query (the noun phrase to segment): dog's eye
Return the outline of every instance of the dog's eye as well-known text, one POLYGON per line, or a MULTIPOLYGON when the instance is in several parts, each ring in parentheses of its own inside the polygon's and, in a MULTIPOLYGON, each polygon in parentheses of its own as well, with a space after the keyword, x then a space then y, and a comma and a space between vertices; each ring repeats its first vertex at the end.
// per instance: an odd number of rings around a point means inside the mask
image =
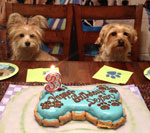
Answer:
POLYGON ((128 36, 128 33, 126 32, 123 33, 125 34, 123 35, 128 36))
POLYGON ((116 32, 112 32, 111 34, 112 36, 116 36, 118 34, 116 32))
POLYGON ((30 37, 33 38, 34 38, 34 34, 31 34, 30 37))
POLYGON ((24 34, 20 34, 21 39, 23 36, 24 38, 24 34))

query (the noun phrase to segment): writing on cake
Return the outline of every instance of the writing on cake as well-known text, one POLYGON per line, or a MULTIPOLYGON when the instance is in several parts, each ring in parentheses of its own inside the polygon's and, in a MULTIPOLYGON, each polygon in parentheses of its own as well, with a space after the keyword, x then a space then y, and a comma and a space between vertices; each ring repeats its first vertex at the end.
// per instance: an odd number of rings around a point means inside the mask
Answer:
POLYGON ((72 90, 68 88, 64 85, 62 84, 60 89, 59 90, 61 91, 52 92, 48 92, 44 90, 42 92, 39 103, 37 105, 34 112, 35 117, 39 124, 45 126, 54 126, 59 127, 57 126, 62 125, 72 119, 75 120, 87 120, 91 122, 97 126, 98 127, 112 128, 116 128, 125 123, 126 117, 124 110, 122 106, 120 96, 118 91, 113 87, 105 85, 99 85, 94 88, 91 90, 72 90))

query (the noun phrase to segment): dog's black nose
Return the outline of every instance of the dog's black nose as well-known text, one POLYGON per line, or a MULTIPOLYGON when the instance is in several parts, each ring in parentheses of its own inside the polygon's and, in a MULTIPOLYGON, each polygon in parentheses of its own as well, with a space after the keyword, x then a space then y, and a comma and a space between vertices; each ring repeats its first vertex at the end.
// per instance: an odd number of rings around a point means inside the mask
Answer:
POLYGON ((27 47, 30 46, 30 42, 25 42, 25 44, 27 47))
POLYGON ((121 38, 119 41, 118 39, 118 46, 122 47, 123 45, 124 47, 124 42, 121 38))

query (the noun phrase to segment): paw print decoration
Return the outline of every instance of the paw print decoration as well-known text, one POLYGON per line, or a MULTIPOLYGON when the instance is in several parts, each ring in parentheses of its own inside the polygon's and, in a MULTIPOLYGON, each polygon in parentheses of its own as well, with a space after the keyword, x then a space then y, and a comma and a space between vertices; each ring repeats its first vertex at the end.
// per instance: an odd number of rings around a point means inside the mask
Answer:
POLYGON ((44 85, 44 89, 48 92, 52 92, 55 91, 61 87, 61 74, 59 72, 53 71, 51 73, 51 71, 47 73, 45 79, 47 82, 48 83, 44 85))
POLYGON ((106 75, 106 77, 111 77, 113 79, 120 78, 121 74, 122 73, 118 73, 114 71, 108 71, 106 75))

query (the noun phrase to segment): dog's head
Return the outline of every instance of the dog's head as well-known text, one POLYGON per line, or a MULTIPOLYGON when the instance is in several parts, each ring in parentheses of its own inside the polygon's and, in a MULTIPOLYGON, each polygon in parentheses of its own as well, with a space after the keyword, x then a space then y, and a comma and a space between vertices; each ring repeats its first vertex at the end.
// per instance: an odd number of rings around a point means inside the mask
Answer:
POLYGON ((20 49, 34 50, 36 51, 40 49, 40 46, 42 42, 43 29, 48 28, 48 25, 46 20, 43 16, 37 15, 33 17, 28 18, 24 17, 21 15, 17 13, 12 13, 9 17, 7 25, 8 31, 8 36, 10 43, 12 46, 12 48, 17 49, 15 50, 20 49))
POLYGON ((105 25, 102 29, 99 34, 99 36, 95 43, 96 44, 102 45, 102 49, 103 47, 109 54, 109 52, 121 50, 125 52, 129 52, 131 50, 131 46, 137 39, 137 34, 135 30, 132 26, 124 24, 109 24, 105 25))

